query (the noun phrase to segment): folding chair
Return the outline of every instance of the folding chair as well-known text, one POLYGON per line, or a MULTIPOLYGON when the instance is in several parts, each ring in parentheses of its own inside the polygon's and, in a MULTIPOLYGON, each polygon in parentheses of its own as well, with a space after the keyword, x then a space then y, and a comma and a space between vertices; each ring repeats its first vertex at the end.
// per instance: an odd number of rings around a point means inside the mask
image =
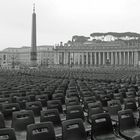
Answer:
POLYGON ((131 109, 127 109, 127 110, 120 111, 118 112, 119 126, 119 132, 121 136, 129 140, 139 140, 140 138, 140 128, 137 127, 136 124, 133 114, 132 110, 131 109))
POLYGON ((52 95, 52 99, 55 100, 60 100, 63 105, 65 102, 65 97, 63 93, 56 93, 52 95))
POLYGON ((50 121, 53 122, 54 127, 55 126, 60 126, 61 125, 61 121, 59 113, 60 112, 56 109, 49 109, 47 110, 43 111, 45 110, 41 111, 40 122, 46 122, 50 121))
POLYGON ((32 110, 33 111, 35 116, 40 116, 40 112, 42 109, 42 105, 40 101, 35 101, 33 102, 27 102, 26 105, 26 109, 28 110, 32 110))
POLYGON ((11 127, 12 127, 17 131, 21 131, 26 130, 27 125, 35 123, 34 116, 34 114, 32 110, 21 110, 23 111, 19 111, 13 112, 12 123, 11 127))
POLYGON ((32 124, 27 126, 27 132, 26 139, 29 140, 56 140, 54 129, 53 127, 53 123, 51 122, 44 122, 42 123, 32 124))
POLYGON ((58 109, 59 113, 63 113, 62 105, 60 100, 48 100, 47 103, 47 108, 50 109, 58 109))
POLYGON ((138 110, 137 109, 136 101, 135 98, 128 98, 124 99, 124 108, 127 109, 132 109, 134 111, 138 110))
POLYGON ((100 100, 103 106, 106 107, 107 105, 107 103, 110 99, 111 101, 111 99, 110 95, 100 95, 100 100))
POLYGON ((89 103, 93 103, 96 102, 96 97, 94 96, 91 96, 87 97, 83 97, 84 107, 85 111, 86 110, 88 109, 88 105, 89 103))
POLYGON ((121 138, 115 134, 115 133, 112 123, 110 116, 108 113, 102 113, 94 115, 93 115, 91 119, 92 120, 91 133, 91 139, 94 140, 121 140, 121 138))
POLYGON ((75 105, 79 105, 80 103, 78 97, 75 96, 75 97, 66 98, 65 104, 66 102, 66 107, 69 106, 75 105))
POLYGON ((120 101, 118 100, 110 100, 112 101, 108 101, 108 111, 110 115, 118 115, 118 110, 119 112, 122 108, 121 107, 120 101))
POLYGON ((65 140, 87 140, 87 137, 85 129, 83 123, 82 119, 78 118, 79 119, 75 119, 67 120, 62 122, 62 139, 65 140))
POLYGON ((66 112, 66 119, 72 119, 81 118, 84 122, 85 119, 82 106, 80 105, 75 105, 71 106, 68 106, 66 112))
POLYGON ((48 96, 49 95, 44 94, 42 95, 37 95, 35 96, 36 100, 36 101, 40 101, 43 107, 46 106, 47 106, 48 96))
POLYGON ((23 97, 16 97, 16 102, 19 103, 21 109, 25 109, 26 107, 26 102, 30 102, 30 98, 27 96, 23 97))
POLYGON ((3 104, 2 107, 2 112, 5 118, 8 119, 6 118, 11 118, 12 117, 12 113, 15 111, 19 111, 20 109, 20 107, 18 103, 10 103, 8 104, 3 104))
POLYGON ((88 106, 88 122, 91 123, 91 121, 92 115, 99 114, 99 113, 103 113, 104 111, 102 107, 102 106, 101 102, 98 102, 94 103, 89 103, 88 106))
POLYGON ((3 114, 0 112, 0 129, 5 127, 5 123, 3 114))
POLYGON ((12 128, 4 128, 0 129, 0 140, 16 140, 15 130, 12 128))

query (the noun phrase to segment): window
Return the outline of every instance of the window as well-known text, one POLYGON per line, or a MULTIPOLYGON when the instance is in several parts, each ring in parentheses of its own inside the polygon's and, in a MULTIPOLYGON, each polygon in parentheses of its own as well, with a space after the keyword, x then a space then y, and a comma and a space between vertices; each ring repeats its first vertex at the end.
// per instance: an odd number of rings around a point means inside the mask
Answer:
POLYGON ((6 60, 6 55, 3 55, 3 60, 6 60))

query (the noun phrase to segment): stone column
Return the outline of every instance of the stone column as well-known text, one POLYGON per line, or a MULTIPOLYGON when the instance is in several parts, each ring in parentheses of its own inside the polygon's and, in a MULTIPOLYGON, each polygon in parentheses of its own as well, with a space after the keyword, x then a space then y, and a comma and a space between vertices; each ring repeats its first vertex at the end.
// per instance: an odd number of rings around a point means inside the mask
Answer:
POLYGON ((97 64, 97 52, 95 52, 94 55, 94 59, 95 61, 94 60, 96 66, 97 64))
POLYGON ((86 54, 86 64, 87 66, 89 62, 88 61, 88 51, 86 54))
POLYGON ((115 64, 114 63, 114 59, 113 52, 111 52, 111 65, 115 64))
POLYGON ((109 59, 109 52, 107 52, 107 59, 109 59))
POLYGON ((128 51, 128 66, 130 63, 129 64, 130 61, 130 55, 128 51))
POLYGON ((105 65, 105 52, 103 52, 103 65, 105 65))
POLYGON ((138 64, 138 52, 136 50, 134 53, 134 66, 137 66, 138 64))
POLYGON ((75 56, 75 64, 78 65, 78 53, 76 51, 74 58, 75 56))
POLYGON ((59 64, 59 54, 60 53, 56 52, 56 64, 59 64))
POLYGON ((66 52, 64 52, 63 56, 64 54, 64 60, 63 61, 65 66, 66 62, 66 52))
POLYGON ((98 62, 99 60, 98 64, 101 65, 101 54, 102 53, 98 52, 98 62))
POLYGON ((95 58, 94 55, 95 57, 95 52, 92 52, 92 64, 95 65, 95 58))
POLYGON ((90 54, 90 65, 93 65, 92 56, 92 51, 90 54))
POLYGON ((119 52, 119 65, 123 65, 122 64, 121 52, 119 52))
POLYGON ((84 65, 84 53, 82 53, 82 65, 84 65))
POLYGON ((118 63, 117 51, 116 53, 115 51, 115 65, 119 64, 118 63))
POLYGON ((125 66, 126 63, 125 52, 123 53, 124 57, 124 61, 123 61, 125 66))
POLYGON ((62 52, 60 52, 59 55, 59 64, 62 64, 62 52))
POLYGON ((69 55, 69 53, 67 51, 66 58, 66 63, 68 66, 69 59, 68 61, 69 55))
POLYGON ((74 66, 75 62, 75 58, 74 54, 76 53, 72 52, 72 62, 74 66))
POLYGON ((68 65, 68 56, 69 58, 68 52, 65 52, 65 64, 68 65))
POLYGON ((68 65, 70 65, 70 52, 68 52, 68 65))
POLYGON ((134 52, 132 52, 132 65, 134 65, 134 52))
POLYGON ((131 65, 131 52, 129 52, 129 65, 131 65))
POLYGON ((60 62, 62 57, 60 56, 61 52, 59 52, 58 55, 58 64, 62 63, 60 62))
POLYGON ((78 65, 80 65, 80 53, 79 52, 77 53, 78 59, 78 65))

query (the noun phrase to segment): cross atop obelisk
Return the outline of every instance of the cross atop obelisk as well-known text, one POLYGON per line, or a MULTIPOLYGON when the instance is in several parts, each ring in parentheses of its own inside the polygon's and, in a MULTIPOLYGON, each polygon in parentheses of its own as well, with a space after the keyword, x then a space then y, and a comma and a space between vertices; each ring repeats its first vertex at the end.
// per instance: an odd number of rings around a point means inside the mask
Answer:
POLYGON ((36 67, 37 65, 37 52, 36 37, 36 17, 35 8, 35 4, 34 2, 33 7, 32 22, 32 27, 31 42, 31 54, 30 52, 31 56, 30 58, 31 62, 31 66, 33 67, 36 67))

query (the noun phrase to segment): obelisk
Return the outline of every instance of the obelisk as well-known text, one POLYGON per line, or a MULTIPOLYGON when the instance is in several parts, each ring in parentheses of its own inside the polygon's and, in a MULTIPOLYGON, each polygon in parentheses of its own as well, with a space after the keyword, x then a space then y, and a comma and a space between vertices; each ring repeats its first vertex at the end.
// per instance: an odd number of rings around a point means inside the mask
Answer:
POLYGON ((31 63, 31 67, 37 67, 37 53, 36 38, 36 17, 35 8, 35 4, 33 4, 33 8, 32 21, 32 26, 31 41, 31 53, 30 51, 31 58, 30 56, 31 63))

